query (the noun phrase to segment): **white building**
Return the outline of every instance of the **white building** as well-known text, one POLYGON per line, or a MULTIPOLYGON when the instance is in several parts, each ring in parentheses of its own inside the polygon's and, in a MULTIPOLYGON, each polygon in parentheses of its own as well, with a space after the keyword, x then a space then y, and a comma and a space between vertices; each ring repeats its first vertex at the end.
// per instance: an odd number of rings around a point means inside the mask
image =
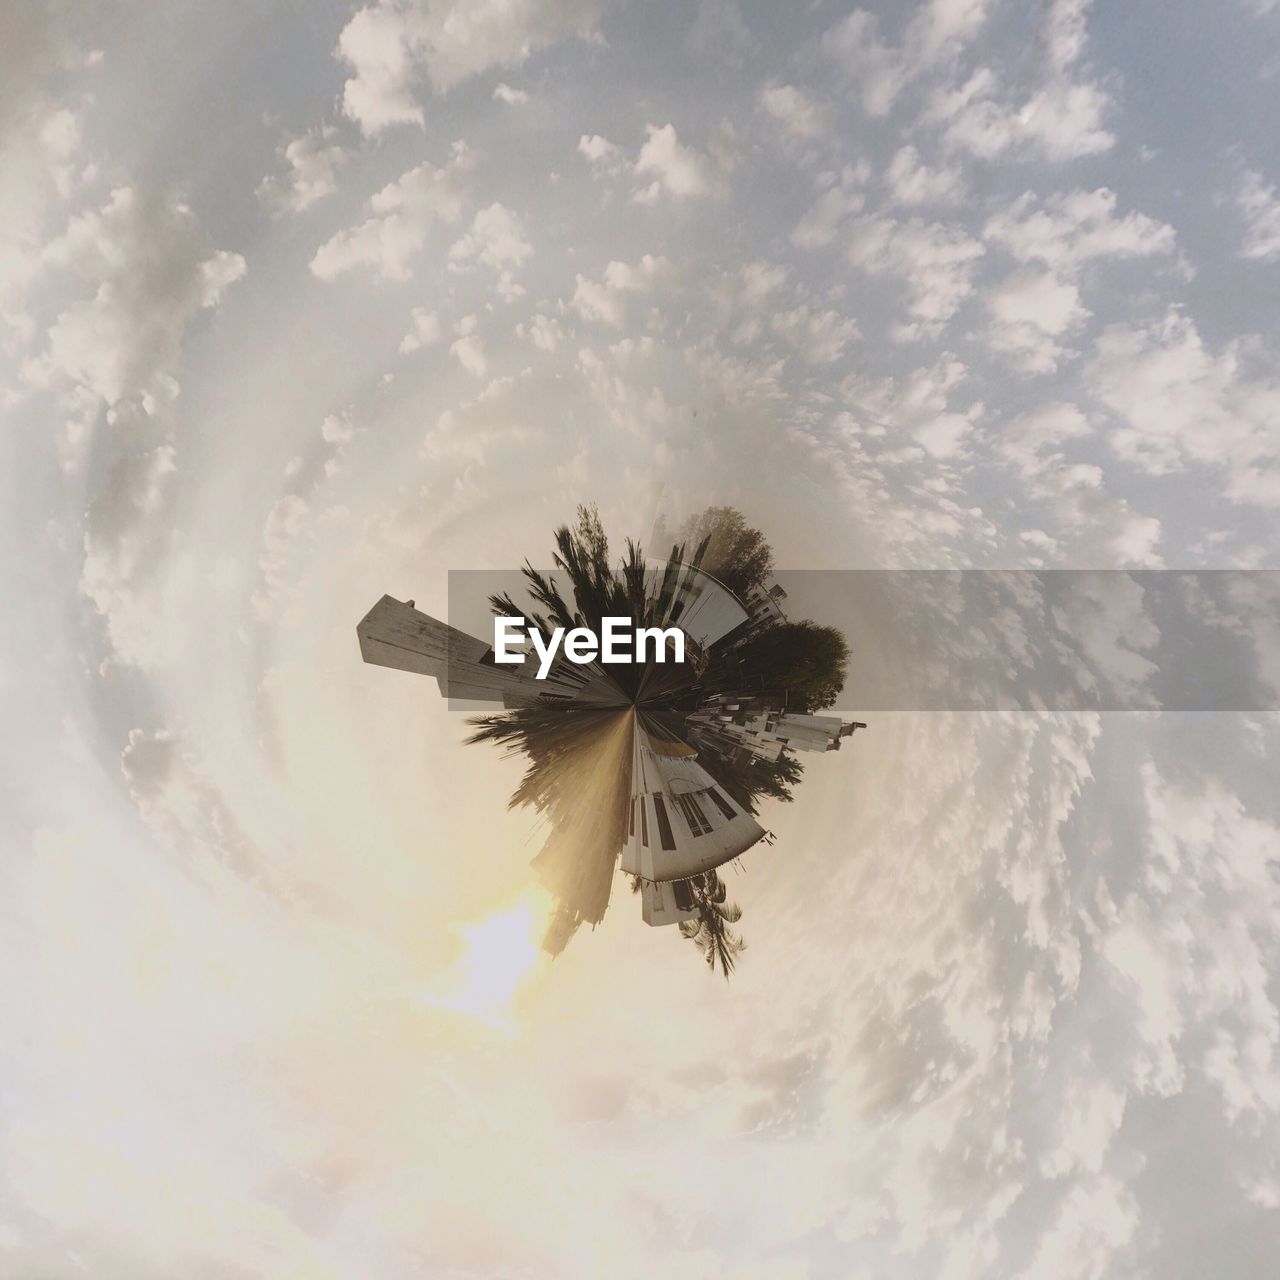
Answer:
POLYGON ((622 870, 641 879, 643 918, 652 925, 672 923, 693 914, 678 883, 720 866, 745 852, 765 835, 764 830, 697 762, 695 750, 679 739, 671 738, 637 718, 633 742, 633 769, 628 829, 621 860, 622 870))
POLYGON ((729 694, 710 697, 685 721, 691 729, 711 733, 727 746, 739 746, 762 759, 777 760, 786 749, 806 751, 827 751, 840 749, 841 740, 866 724, 855 721, 846 722, 837 716, 790 713, 785 710, 785 698, 780 695, 740 695, 729 694))
POLYGON ((674 924, 697 915, 688 881, 676 881, 666 882, 642 880, 640 886, 643 922, 651 926, 674 924))
POLYGON ((544 680, 535 679, 536 664, 509 666, 495 664, 491 645, 414 609, 413 602, 401 602, 385 594, 356 626, 362 657, 368 663, 435 677, 442 697, 465 700, 500 702, 507 708, 552 702, 580 701, 598 705, 622 705, 625 700, 616 686, 597 665, 576 665, 558 655, 544 680))
POLYGON ((646 567, 645 582, 647 596, 652 602, 660 599, 665 582, 670 598, 661 618, 661 626, 679 625, 693 644, 696 652, 704 652, 723 637, 749 621, 749 613, 731 590, 706 571, 674 562, 657 562, 646 567))
POLYGON ((776 582, 766 589, 758 584, 749 587, 743 599, 750 623, 746 629, 747 634, 786 621, 786 616, 782 608, 782 602, 787 599, 787 592, 776 582))
MULTIPOLYGON (((697 763, 697 751, 640 712, 633 717, 632 769, 627 830, 621 857, 622 869, 640 880, 643 919, 652 926, 673 923, 696 914, 688 881, 737 857, 762 839, 765 830, 697 763)), ((534 677, 535 665, 505 666, 494 663, 492 646, 416 610, 412 601, 402 602, 384 595, 356 627, 363 659, 369 663, 434 677, 443 696, 463 700, 500 702, 506 709, 550 702, 585 702, 600 706, 620 706, 630 702, 600 664, 576 665, 559 656, 544 681, 534 677)), ((646 573, 646 594, 663 606, 649 623, 683 629, 696 663, 709 647, 751 620, 737 597, 711 575, 673 563, 646 573)), ((659 696, 659 685, 689 679, 671 664, 647 667, 645 685, 638 698, 659 696)), ((702 722, 719 730, 726 709, 708 707, 702 722)), ((762 743, 776 725, 757 725, 762 743)), ((802 731, 798 724, 787 727, 790 734, 802 731)), ((826 720, 830 717, 797 717, 801 720, 826 720)))
MULTIPOLYGON (((509 666, 494 663, 492 645, 414 609, 413 601, 401 602, 385 594, 356 627, 363 659, 373 664, 435 677, 442 695, 452 699, 501 702, 506 707, 570 700, 603 705, 620 705, 628 701, 605 667, 598 663, 572 664, 560 650, 545 680, 535 679, 533 662, 509 666)), ((645 588, 648 599, 663 606, 646 625, 680 628, 685 633, 687 653, 695 668, 708 648, 747 621, 747 613, 734 595, 711 575, 687 565, 660 562, 645 569, 645 588)), ((644 692, 656 697, 665 685, 677 686, 689 677, 676 663, 646 666, 644 692)))

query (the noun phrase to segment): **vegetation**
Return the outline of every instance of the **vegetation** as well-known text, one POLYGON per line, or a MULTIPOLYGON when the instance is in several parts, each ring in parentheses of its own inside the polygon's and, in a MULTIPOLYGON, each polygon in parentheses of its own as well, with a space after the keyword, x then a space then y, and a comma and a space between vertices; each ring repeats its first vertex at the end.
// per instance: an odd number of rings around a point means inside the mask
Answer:
MULTIPOLYGON (((838 630, 804 620, 778 624, 725 647, 713 647, 707 659, 678 668, 614 667, 608 674, 622 696, 615 706, 563 703, 526 707, 474 718, 470 743, 491 742, 527 757, 528 767, 509 804, 529 806, 545 818, 551 830, 533 866, 558 903, 543 947, 558 954, 582 923, 598 923, 607 908, 617 859, 627 837, 630 808, 632 726, 637 711, 651 732, 690 743, 707 773, 744 811, 756 816, 761 798, 789 801, 804 769, 789 751, 772 760, 761 759, 708 730, 687 725, 684 717, 710 693, 784 691, 789 709, 814 711, 831 705, 843 687, 849 652, 838 630)), ((523 609, 507 594, 490 598, 496 614, 523 618, 548 638, 554 629, 584 626, 599 633, 604 616, 624 616, 645 627, 664 621, 683 582, 702 566, 741 598, 753 587, 763 587, 773 568, 772 548, 732 507, 709 508, 684 524, 655 585, 640 547, 629 539, 616 567, 596 508, 578 507, 576 523, 555 529, 554 576, 525 565, 529 602, 523 609)), ((681 934, 695 944, 711 969, 728 977, 746 944, 735 928, 742 914, 715 870, 687 880, 696 915, 680 924, 681 934)))
POLYGON ((718 965, 726 980, 734 968, 737 956, 745 949, 746 943, 732 928, 741 918, 741 909, 735 904, 727 904, 727 888, 715 870, 689 880, 697 916, 679 923, 681 935, 695 943, 713 973, 718 965))
POLYGON ((705 546, 701 566, 742 599, 752 587, 762 587, 774 570, 773 552, 762 532, 748 525, 742 514, 732 507, 710 507, 687 520, 679 531, 678 540, 689 546, 705 546))
POLYGON ((760 631, 726 653, 708 673, 708 679, 721 687, 748 690, 779 690, 787 692, 790 710, 815 712, 833 705, 845 684, 849 650, 843 635, 838 629, 809 621, 787 621, 760 631))

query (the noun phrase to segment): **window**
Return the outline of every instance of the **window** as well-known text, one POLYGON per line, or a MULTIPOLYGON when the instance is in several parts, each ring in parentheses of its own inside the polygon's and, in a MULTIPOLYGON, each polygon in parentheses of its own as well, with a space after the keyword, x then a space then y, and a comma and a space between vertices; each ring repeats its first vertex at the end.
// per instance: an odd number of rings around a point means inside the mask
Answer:
POLYGON ((645 848, 649 847, 649 840, 647 818, 647 808, 642 796, 639 801, 641 818, 641 834, 642 844, 645 848))
POLYGON ((635 813, 636 801, 634 797, 630 801, 629 809, 630 809, 629 833, 630 837, 635 835, 635 813))
POLYGON ((737 816, 734 810, 716 788, 709 788, 706 793, 719 810, 723 813, 726 818, 732 819, 737 816))
POLYGON ((712 825, 697 795, 689 794, 686 798, 688 804, 696 816, 701 825, 703 832, 708 834, 712 829, 712 825))
POLYGON ((661 846, 664 850, 673 851, 677 848, 664 800, 661 795, 655 793, 653 797, 660 838, 661 846))
POLYGON ((697 837, 710 832, 712 828, 696 798, 690 794, 675 794, 673 798, 693 836, 697 837))
POLYGON ((686 797, 676 793, 672 798, 683 818, 692 835, 696 837, 701 834, 701 828, 686 802, 686 797))

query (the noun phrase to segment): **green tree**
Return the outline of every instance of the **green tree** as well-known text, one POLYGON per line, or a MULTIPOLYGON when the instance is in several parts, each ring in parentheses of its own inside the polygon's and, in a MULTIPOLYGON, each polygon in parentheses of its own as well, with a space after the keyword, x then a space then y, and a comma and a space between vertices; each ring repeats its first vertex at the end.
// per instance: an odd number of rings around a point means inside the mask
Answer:
POLYGON ((789 710, 815 712, 832 705, 844 687, 850 649, 838 628, 807 621, 785 622, 757 631, 742 644, 717 657, 714 671, 708 673, 708 684, 716 687, 749 690, 782 690, 787 693, 789 710))
POLYGON ((679 536, 687 547, 697 547, 707 542, 700 565, 741 598, 753 586, 762 586, 773 571, 773 552, 763 534, 748 524, 742 514, 732 507, 708 507, 685 522, 679 536))
POLYGON ((746 948, 745 940, 730 927, 740 920, 742 914, 740 906, 727 903, 727 888, 715 870, 689 880, 697 916, 680 922, 679 927, 682 936, 695 942, 713 974, 718 964, 726 980, 735 967, 737 957, 746 948))

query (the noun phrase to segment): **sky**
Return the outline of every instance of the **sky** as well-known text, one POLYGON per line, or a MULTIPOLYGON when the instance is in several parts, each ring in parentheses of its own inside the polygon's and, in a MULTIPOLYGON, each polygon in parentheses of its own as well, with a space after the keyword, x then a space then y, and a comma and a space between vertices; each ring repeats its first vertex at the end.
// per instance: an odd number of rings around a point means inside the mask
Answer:
MULTIPOLYGON (((17 1279, 564 1280, 680 1274, 695 1280, 1271 1275, 1280 1245, 1280 815, 1276 713, 880 712, 762 819, 778 838, 730 872, 748 946, 728 985, 672 930, 645 929, 624 884, 607 919, 552 961, 533 946, 548 907, 527 870, 541 837, 529 816, 504 809, 520 763, 474 747, 430 681, 360 664, 354 625, 384 591, 442 615, 451 571, 546 562, 553 528, 594 502, 616 545, 712 504, 738 507, 789 569, 1273 569, 1279 501, 1280 7, 1275 1, 928 0, 870 6, 533 0, 194 3, 44 0, 0 13, 0 601, 0 1275, 17 1279)), ((1142 683, 1151 624, 1141 602, 1099 622, 1103 657, 1142 683)))

